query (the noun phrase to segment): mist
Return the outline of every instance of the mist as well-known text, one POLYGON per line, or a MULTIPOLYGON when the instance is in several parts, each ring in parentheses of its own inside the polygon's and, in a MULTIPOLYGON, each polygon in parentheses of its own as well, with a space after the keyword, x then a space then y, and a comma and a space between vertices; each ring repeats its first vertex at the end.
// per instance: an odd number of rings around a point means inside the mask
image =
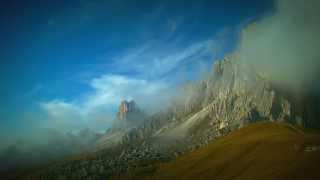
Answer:
POLYGON ((320 63, 320 38, 319 34, 320 30, 320 2, 316 0, 310 0, 306 1, 298 0, 280 0, 276 2, 274 13, 267 16, 258 21, 248 25, 243 31, 242 35, 235 54, 239 60, 250 64, 255 68, 257 72, 269 79, 282 88, 289 90, 296 94, 307 93, 319 91, 319 80, 318 82, 320 63))

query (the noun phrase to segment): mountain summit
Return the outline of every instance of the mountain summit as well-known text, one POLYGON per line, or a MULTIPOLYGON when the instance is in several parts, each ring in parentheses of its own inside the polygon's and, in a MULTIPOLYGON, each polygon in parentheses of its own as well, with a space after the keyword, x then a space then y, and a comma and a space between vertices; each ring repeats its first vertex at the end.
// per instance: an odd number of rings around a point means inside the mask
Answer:
POLYGON ((117 118, 122 121, 126 121, 131 118, 131 116, 137 113, 140 113, 140 111, 138 107, 136 105, 135 101, 132 100, 130 101, 123 100, 120 105, 119 108, 117 115, 117 118))
POLYGON ((119 104, 117 115, 112 126, 97 142, 97 149, 102 149, 113 146, 121 142, 124 136, 133 129, 138 127, 147 119, 147 115, 142 111, 140 109, 134 100, 126 101, 128 100, 124 100, 119 104))
POLYGON ((118 109, 117 116, 114 126, 116 128, 122 128, 129 129, 133 127, 135 127, 139 125, 145 120, 146 116, 140 109, 134 100, 126 101, 128 100, 123 100, 120 104, 120 105, 118 109))

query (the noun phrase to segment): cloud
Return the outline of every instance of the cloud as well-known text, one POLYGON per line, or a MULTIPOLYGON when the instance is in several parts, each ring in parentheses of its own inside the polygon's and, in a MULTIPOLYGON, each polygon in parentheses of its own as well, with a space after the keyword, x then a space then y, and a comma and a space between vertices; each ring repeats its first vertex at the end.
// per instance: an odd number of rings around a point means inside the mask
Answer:
MULTIPOLYGON (((155 41, 151 40, 140 46, 131 48, 125 52, 120 55, 113 58, 114 63, 106 65, 108 68, 113 69, 117 72, 135 72, 136 76, 145 77, 149 79, 155 79, 172 76, 172 71, 183 67, 188 64, 194 64, 194 70, 198 69, 197 62, 204 61, 211 61, 213 56, 213 52, 214 46, 217 46, 217 42, 210 39, 201 41, 195 42, 190 44, 182 45, 178 42, 171 42, 173 43, 155 41)), ((175 41, 179 41, 179 37, 178 39, 175 41)))
POLYGON ((47 120, 43 128, 48 128, 53 127, 51 128, 62 130, 68 130, 75 129, 79 128, 84 125, 83 118, 83 114, 80 108, 73 104, 62 100, 52 100, 52 101, 40 103, 40 107, 46 112, 46 116, 47 120))
POLYGON ((93 79, 90 84, 95 90, 93 94, 88 97, 86 103, 84 104, 88 109, 95 108, 101 106, 117 106, 121 100, 128 99, 140 99, 144 101, 150 98, 150 100, 159 93, 170 86, 164 82, 159 81, 159 82, 144 80, 146 79, 140 79, 127 77, 125 76, 108 74, 102 76, 98 78, 93 79))
POLYGON ((318 85, 320 62, 320 52, 319 54, 320 40, 319 36, 320 28, 320 1, 316 0, 310 0, 306 1, 298 0, 278 0, 274 15, 270 15, 251 25, 243 31, 242 38, 236 53, 241 60, 251 63, 257 70, 257 72, 263 73, 268 76, 278 85, 296 92, 302 92, 311 90, 318 85))
POLYGON ((116 109, 121 101, 125 99, 135 99, 141 107, 147 110, 152 110, 151 103, 154 106, 164 103, 165 99, 164 93, 169 86, 169 84, 162 82, 158 82, 126 77, 126 76, 110 74, 105 74, 105 75, 91 80, 88 85, 92 88, 92 91, 84 96, 81 100, 78 99, 74 101, 56 100, 45 102, 41 102, 40 106, 47 116, 49 126, 65 130, 74 130, 89 127, 93 129, 105 129, 110 126, 114 117, 116 109))

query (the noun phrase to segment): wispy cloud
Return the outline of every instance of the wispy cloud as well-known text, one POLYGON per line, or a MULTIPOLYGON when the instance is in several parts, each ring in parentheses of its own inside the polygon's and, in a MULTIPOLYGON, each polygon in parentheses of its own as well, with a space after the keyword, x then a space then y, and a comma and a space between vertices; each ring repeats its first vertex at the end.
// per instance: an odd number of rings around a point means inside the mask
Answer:
POLYGON ((106 127, 110 126, 115 114, 115 109, 119 104, 120 101, 126 99, 136 99, 142 107, 146 108, 150 105, 148 104, 156 102, 160 103, 164 100, 164 96, 159 97, 169 86, 167 83, 161 82, 150 81, 142 79, 130 78, 125 76, 109 74, 106 74, 100 77, 92 79, 88 85, 92 88, 92 91, 86 95, 81 100, 69 101, 61 100, 57 99, 40 103, 41 110, 44 110, 47 116, 49 125, 58 128, 62 128, 65 130, 72 130, 86 127, 90 127, 94 129, 106 128, 106 127))
POLYGON ((146 98, 152 98, 157 95, 160 91, 165 90, 169 86, 167 83, 159 81, 158 82, 154 81, 150 81, 143 79, 132 78, 119 75, 107 74, 97 78, 93 79, 90 85, 95 89, 94 93, 88 96, 86 103, 84 104, 87 108, 87 109, 91 108, 95 108, 101 106, 117 106, 121 100, 128 99, 140 99, 146 102, 146 98))
MULTIPOLYGON (((164 42, 154 41, 149 41, 138 47, 134 47, 130 49, 118 56, 114 57, 113 63, 106 66, 111 67, 113 70, 119 73, 126 72, 135 72, 137 76, 141 77, 145 77, 149 79, 154 79, 161 78, 172 75, 171 73, 172 71, 189 63, 197 64, 197 61, 204 60, 203 57, 205 57, 208 62, 208 56, 211 57, 213 56, 213 51, 216 42, 212 40, 205 40, 197 42, 185 46, 175 43, 164 42)), ((195 65, 195 69, 197 68, 195 65)))
POLYGON ((81 109, 72 103, 69 103, 62 100, 52 100, 52 101, 40 103, 41 108, 46 112, 48 124, 46 122, 46 126, 50 126, 59 129, 63 129, 63 130, 67 129, 69 130, 78 128, 84 125, 81 109))

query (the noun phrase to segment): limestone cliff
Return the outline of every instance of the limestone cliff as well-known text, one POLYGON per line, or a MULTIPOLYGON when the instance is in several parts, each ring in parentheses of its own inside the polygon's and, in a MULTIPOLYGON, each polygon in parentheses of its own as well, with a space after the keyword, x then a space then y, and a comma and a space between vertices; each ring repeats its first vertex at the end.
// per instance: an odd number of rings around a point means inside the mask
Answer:
POLYGON ((179 94, 183 94, 178 103, 173 104, 166 113, 159 114, 150 118, 150 121, 128 133, 123 140, 125 142, 131 142, 138 139, 161 139, 188 140, 191 145, 198 143, 202 144, 206 143, 210 140, 251 123, 258 121, 276 121, 287 122, 304 126, 313 126, 315 113, 306 108, 307 104, 298 103, 291 97, 289 92, 283 90, 269 80, 267 75, 262 72, 258 72, 248 64, 238 61, 235 56, 231 56, 215 63, 211 74, 206 78, 201 81, 186 85, 179 94), (307 109, 305 112, 299 109, 307 109), (166 114, 165 117, 160 117, 166 114))
POLYGON ((120 103, 118 110, 117 115, 111 128, 97 141, 96 145, 97 149, 102 149, 110 147, 116 145, 121 142, 124 135, 129 132, 134 128, 139 126, 145 121, 147 117, 146 114, 141 111, 137 105, 134 100, 128 101, 125 100, 120 103))
POLYGON ((136 107, 136 103, 132 100, 128 102, 129 101, 123 100, 125 101, 122 101, 119 107, 119 109, 117 115, 118 119, 122 121, 125 121, 131 118, 130 115, 135 113, 139 113, 141 111, 136 107))

